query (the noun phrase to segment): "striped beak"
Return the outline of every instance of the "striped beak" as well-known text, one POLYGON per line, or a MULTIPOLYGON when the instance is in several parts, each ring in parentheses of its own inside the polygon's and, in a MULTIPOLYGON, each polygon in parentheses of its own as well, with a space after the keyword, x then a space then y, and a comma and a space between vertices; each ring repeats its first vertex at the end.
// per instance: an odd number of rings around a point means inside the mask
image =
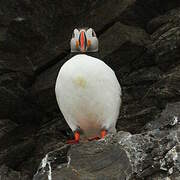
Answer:
POLYGON ((81 31, 79 38, 79 44, 80 50, 81 52, 85 52, 87 48, 87 40, 86 35, 84 31, 81 31))

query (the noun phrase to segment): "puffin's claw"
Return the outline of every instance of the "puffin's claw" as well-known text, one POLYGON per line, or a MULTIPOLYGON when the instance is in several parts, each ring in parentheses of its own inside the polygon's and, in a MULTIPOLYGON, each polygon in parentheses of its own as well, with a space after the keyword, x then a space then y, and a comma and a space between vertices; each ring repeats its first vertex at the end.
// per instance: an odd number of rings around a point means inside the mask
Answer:
POLYGON ((107 130, 103 129, 102 131, 101 129, 101 136, 99 137, 97 136, 89 138, 88 141, 98 140, 102 138, 103 139, 107 134, 107 130))
MULTIPOLYGON (((80 138, 80 134, 77 130, 74 134, 74 139, 73 140, 69 140, 68 139, 67 144, 75 144, 79 143, 80 138)), ((88 137, 88 141, 98 140, 105 137, 107 134, 107 130, 103 130, 105 129, 101 130, 101 138, 97 136, 89 138, 88 137)))
POLYGON ((67 144, 76 144, 80 142, 78 141, 77 141, 73 139, 74 140, 69 140, 68 139, 67 144))
POLYGON ((99 140, 101 138, 97 136, 94 137, 88 138, 88 141, 99 140))

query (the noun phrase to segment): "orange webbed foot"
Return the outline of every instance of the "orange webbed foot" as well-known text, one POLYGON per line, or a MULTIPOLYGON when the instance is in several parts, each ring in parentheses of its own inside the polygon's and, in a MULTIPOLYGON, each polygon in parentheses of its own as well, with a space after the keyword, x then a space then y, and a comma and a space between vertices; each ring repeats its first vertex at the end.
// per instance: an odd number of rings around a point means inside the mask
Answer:
POLYGON ((101 130, 101 138, 105 138, 105 137, 107 134, 107 130, 101 130))
POLYGON ((67 144, 75 144, 79 143, 80 137, 79 131, 78 133, 77 130, 74 134, 74 139, 73 140, 69 140, 68 139, 67 144))

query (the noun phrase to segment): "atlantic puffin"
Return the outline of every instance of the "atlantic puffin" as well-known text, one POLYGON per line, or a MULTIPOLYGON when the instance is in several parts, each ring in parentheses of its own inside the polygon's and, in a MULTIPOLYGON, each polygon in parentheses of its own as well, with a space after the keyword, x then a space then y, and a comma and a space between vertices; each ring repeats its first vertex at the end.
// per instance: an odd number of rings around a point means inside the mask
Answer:
POLYGON ((86 54, 98 52, 98 39, 95 32, 92 28, 84 28, 78 29, 74 29, 70 43, 71 53, 75 55, 63 64, 58 74, 55 87, 55 92, 58 105, 67 123, 73 132, 74 134, 74 139, 67 142, 71 144, 77 143, 81 140, 86 139, 90 140, 104 138, 107 133, 112 133, 116 132, 116 128, 115 128, 118 117, 121 104, 121 87, 113 70, 106 64, 101 60, 92 56, 86 54))

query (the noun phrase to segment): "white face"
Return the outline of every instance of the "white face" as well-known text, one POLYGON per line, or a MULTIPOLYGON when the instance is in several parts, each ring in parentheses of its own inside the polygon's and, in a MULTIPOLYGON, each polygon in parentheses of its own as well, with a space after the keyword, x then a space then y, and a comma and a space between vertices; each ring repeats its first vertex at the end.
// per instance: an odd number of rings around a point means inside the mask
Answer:
POLYGON ((71 52, 83 52, 81 53, 90 52, 97 52, 98 50, 98 40, 94 31, 92 28, 88 28, 90 29, 83 29, 77 30, 79 29, 74 29, 71 40, 70 44, 71 46, 71 52))

